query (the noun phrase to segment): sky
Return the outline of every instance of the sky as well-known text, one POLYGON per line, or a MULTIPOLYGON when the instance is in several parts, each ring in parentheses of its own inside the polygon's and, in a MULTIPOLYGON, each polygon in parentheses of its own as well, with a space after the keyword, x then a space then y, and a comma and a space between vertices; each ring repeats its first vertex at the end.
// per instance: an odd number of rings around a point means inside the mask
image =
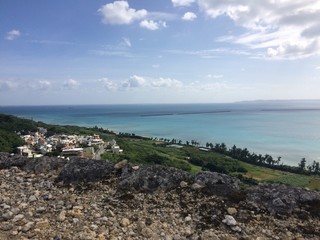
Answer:
POLYGON ((135 0, 122 1, 58 0, 53 1, 33 0, 1 0, 0 5, 0 105, 118 104, 135 103, 216 103, 254 100, 289 99, 320 99, 320 0, 266 0, 262 1, 242 0, 135 0))

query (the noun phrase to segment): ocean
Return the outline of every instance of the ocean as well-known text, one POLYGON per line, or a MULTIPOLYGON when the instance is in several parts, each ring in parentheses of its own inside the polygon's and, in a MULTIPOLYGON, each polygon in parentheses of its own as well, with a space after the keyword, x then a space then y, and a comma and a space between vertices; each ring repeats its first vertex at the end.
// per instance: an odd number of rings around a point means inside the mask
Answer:
POLYGON ((297 165, 304 156, 310 164, 313 160, 320 161, 320 100, 306 101, 265 101, 243 102, 223 104, 162 104, 110 105, 44 106, 0 106, 0 112, 17 116, 54 124, 88 126, 96 126, 106 128, 118 132, 134 133, 142 136, 175 139, 186 141, 196 140, 204 145, 208 142, 215 143, 224 143, 229 147, 235 146, 245 148, 257 154, 268 154, 276 158, 281 156, 282 162, 289 165, 297 165))

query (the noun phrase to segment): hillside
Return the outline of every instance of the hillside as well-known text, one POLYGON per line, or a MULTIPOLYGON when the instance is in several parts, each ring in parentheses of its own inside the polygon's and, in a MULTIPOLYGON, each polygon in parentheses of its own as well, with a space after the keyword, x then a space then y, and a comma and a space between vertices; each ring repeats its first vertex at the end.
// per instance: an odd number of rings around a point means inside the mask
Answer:
POLYGON ((222 174, 209 172, 201 172, 193 176, 182 170, 160 166, 150 166, 132 165, 124 161, 115 164, 110 161, 78 159, 67 160, 55 158, 28 159, 1 153, 0 162, 1 195, 0 200, 1 213, 0 220, 0 238, 4 240, 9 239, 136 239, 222 239, 319 239, 320 235, 319 225, 320 193, 282 185, 274 185, 266 184, 252 187, 241 191, 239 179, 222 174))

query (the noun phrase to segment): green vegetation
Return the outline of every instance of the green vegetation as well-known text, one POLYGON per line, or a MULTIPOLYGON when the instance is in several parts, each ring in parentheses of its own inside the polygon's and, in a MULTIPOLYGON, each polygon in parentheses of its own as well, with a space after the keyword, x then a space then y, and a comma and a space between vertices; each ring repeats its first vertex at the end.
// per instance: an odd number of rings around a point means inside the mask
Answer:
POLYGON ((269 155, 262 156, 262 155, 251 154, 247 149, 241 149, 234 146, 229 150, 225 144, 217 144, 207 143, 205 152, 198 148, 199 144, 195 139, 182 145, 182 141, 165 139, 159 141, 146 138, 132 134, 124 133, 117 135, 107 130, 96 127, 91 128, 74 126, 69 126, 51 125, 26 119, 22 119, 12 116, 0 114, 0 152, 13 152, 16 147, 24 143, 16 133, 27 134, 32 131, 36 131, 39 126, 48 129, 47 135, 50 136, 54 134, 74 134, 87 135, 100 134, 105 141, 115 139, 117 143, 125 152, 121 155, 117 155, 107 152, 101 157, 104 159, 118 161, 126 159, 133 163, 142 164, 158 164, 182 169, 191 172, 193 175, 202 170, 214 171, 229 174, 237 177, 246 184, 256 184, 259 182, 265 182, 282 183, 300 187, 307 187, 311 189, 320 190, 319 163, 315 161, 310 165, 306 166, 306 162, 303 158, 297 167, 288 166, 280 164, 280 157, 276 161, 269 155), (172 144, 180 144, 177 146, 169 146, 172 144))
POLYGON ((264 182, 281 183, 301 187, 307 187, 314 190, 320 190, 320 176, 298 174, 272 169, 266 167, 258 166, 243 162, 220 153, 212 152, 204 152, 193 146, 183 145, 183 148, 168 147, 171 145, 170 144, 160 141, 141 139, 128 138, 123 135, 121 136, 113 137, 124 151, 124 155, 115 155, 111 153, 104 154, 103 158, 106 159, 118 161, 125 159, 129 160, 131 162, 143 164, 159 164, 181 168, 189 171, 194 174, 202 170, 220 171, 237 177, 246 184, 251 185, 257 184, 259 182, 264 182))
POLYGON ((24 141, 16 134, 12 132, 0 129, 0 151, 3 152, 10 152, 8 153, 14 152, 17 147, 23 145, 24 143, 24 141))
POLYGON ((125 136, 117 136, 119 137, 114 137, 118 144, 124 151, 124 155, 116 155, 109 153, 107 153, 102 156, 104 159, 117 160, 126 159, 131 162, 143 164, 158 164, 173 167, 179 168, 188 171, 195 171, 196 167, 187 162, 185 159, 187 157, 184 152, 179 149, 168 148, 163 144, 157 144, 153 140, 147 139, 134 138, 125 136))
POLYGON ((11 115, 0 114, 0 129, 3 130, 22 134, 23 135, 33 132, 37 131, 38 127, 47 128, 47 136, 51 136, 55 134, 65 134, 69 135, 76 134, 82 135, 103 134, 108 134, 111 132, 102 128, 94 127, 92 128, 76 126, 66 125, 65 126, 59 125, 47 124, 42 122, 38 122, 28 119, 19 118, 11 115))

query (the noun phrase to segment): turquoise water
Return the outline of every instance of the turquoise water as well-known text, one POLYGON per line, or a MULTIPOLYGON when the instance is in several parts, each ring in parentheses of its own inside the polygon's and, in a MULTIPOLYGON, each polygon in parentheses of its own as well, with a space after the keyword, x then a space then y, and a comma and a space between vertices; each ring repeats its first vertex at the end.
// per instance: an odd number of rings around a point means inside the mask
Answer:
POLYGON ((206 142, 218 143, 225 142, 229 148, 234 144, 239 147, 246 147, 252 152, 259 154, 269 154, 275 157, 281 156, 284 163, 296 166, 303 156, 310 162, 314 160, 320 161, 320 101, 272 101, 270 102, 248 102, 228 104, 202 104, 158 105, 105 105, 83 106, 56 106, 0 107, 0 112, 33 119, 49 123, 88 126, 97 126, 120 132, 126 132, 151 137, 175 138, 185 141, 194 139, 205 145, 206 142))

